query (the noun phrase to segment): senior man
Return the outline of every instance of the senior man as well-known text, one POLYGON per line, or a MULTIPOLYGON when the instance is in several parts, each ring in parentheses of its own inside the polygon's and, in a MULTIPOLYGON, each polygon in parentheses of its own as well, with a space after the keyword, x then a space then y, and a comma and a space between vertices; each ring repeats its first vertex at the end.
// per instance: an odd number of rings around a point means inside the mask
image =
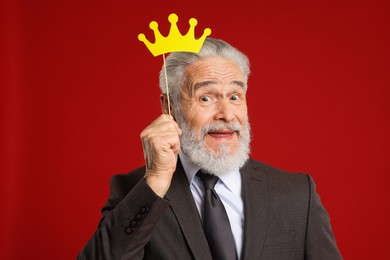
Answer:
POLYGON ((331 228, 329 217, 321 202, 312 179, 308 174, 289 173, 249 158, 250 144, 250 128, 247 111, 246 94, 249 71, 249 61, 243 53, 222 40, 207 38, 198 54, 183 52, 172 53, 167 57, 166 64, 170 94, 172 116, 167 115, 169 110, 165 88, 165 73, 160 72, 161 100, 163 113, 141 132, 146 166, 125 175, 117 175, 112 178, 110 196, 102 212, 103 216, 94 235, 79 254, 78 259, 224 259, 327 259, 332 260, 341 259, 331 228))

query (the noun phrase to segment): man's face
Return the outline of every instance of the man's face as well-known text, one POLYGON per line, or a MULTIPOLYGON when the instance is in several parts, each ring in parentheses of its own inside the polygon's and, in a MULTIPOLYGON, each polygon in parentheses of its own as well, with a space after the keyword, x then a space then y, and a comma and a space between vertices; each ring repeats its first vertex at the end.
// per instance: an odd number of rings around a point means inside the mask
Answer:
POLYGON ((200 60, 188 66, 187 71, 187 80, 182 88, 180 108, 181 114, 188 127, 196 132, 199 140, 204 142, 204 147, 217 157, 221 146, 228 147, 228 154, 232 155, 238 151, 241 131, 225 128, 218 130, 210 130, 202 136, 202 129, 205 125, 220 123, 235 123, 240 125, 242 130, 247 127, 247 108, 244 87, 244 78, 237 64, 232 61, 218 57, 209 57, 200 60))

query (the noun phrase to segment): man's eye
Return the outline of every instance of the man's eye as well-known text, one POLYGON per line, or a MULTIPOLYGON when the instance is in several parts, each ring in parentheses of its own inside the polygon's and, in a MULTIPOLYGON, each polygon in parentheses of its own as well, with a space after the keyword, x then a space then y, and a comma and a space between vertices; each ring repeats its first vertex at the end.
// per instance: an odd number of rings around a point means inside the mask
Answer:
POLYGON ((212 99, 208 96, 203 96, 199 99, 203 102, 207 102, 211 100, 212 99))
POLYGON ((235 101, 238 100, 239 100, 239 96, 237 95, 233 95, 232 97, 231 95, 231 100, 235 101))

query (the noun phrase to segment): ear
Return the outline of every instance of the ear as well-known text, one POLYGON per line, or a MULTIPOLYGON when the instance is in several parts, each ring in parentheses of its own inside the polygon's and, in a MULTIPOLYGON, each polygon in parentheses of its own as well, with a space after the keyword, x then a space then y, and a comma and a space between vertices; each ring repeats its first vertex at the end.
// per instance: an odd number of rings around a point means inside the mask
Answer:
MULTIPOLYGON (((160 96, 160 101, 163 115, 164 114, 169 114, 168 103, 168 101, 167 94, 163 93, 160 96)), ((172 105, 170 108, 172 114, 172 105)))

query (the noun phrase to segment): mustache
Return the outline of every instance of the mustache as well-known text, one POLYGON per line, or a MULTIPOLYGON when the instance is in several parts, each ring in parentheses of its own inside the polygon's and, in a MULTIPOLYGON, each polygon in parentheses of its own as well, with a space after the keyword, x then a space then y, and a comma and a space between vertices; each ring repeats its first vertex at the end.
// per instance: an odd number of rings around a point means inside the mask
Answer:
POLYGON ((223 130, 228 130, 235 131, 239 134, 242 129, 241 125, 237 122, 233 122, 225 123, 221 122, 219 123, 213 123, 203 126, 201 132, 202 138, 204 138, 207 133, 212 132, 223 130))

